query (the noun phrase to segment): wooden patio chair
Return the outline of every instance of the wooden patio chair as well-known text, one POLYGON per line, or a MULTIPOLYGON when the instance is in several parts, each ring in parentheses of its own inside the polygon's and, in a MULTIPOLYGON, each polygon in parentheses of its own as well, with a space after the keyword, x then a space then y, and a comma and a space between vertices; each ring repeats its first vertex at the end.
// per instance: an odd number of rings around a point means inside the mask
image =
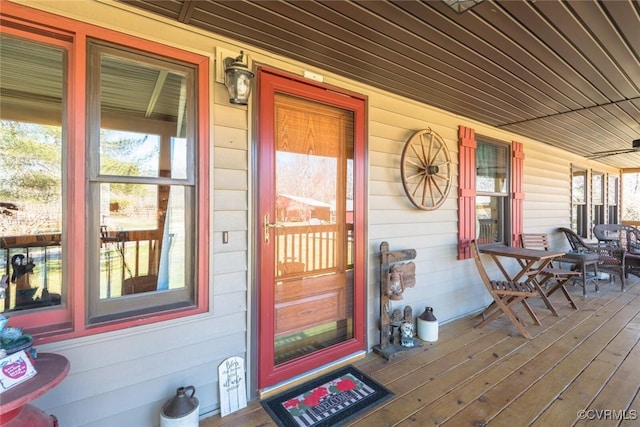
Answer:
POLYGON ((479 328, 503 315, 505 315, 525 338, 529 339, 533 338, 526 328, 523 322, 514 311, 514 306, 521 302, 525 309, 536 325, 541 324, 538 318, 526 300, 530 297, 538 296, 538 291, 531 285, 527 283, 517 283, 509 281, 503 281, 491 280, 482 262, 476 241, 472 240, 470 244, 475 263, 479 274, 484 284, 494 300, 489 307, 482 312, 482 321, 475 327, 479 328))
MULTIPOLYGON (((547 290, 542 290, 547 298, 558 290, 562 292, 573 308, 577 310, 578 308, 565 286, 568 281, 579 277, 582 273, 578 271, 556 267, 551 263, 548 267, 539 272, 540 277, 539 286, 547 290)), ((521 233, 521 241, 523 248, 537 249, 549 251, 549 241, 547 233, 521 233)))

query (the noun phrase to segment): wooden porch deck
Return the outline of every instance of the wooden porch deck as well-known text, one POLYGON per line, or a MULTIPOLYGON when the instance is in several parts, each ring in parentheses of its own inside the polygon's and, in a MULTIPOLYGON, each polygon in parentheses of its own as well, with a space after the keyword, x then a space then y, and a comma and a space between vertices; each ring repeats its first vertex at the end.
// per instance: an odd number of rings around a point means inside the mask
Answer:
MULTIPOLYGON (((600 283, 600 292, 595 294, 591 285, 587 297, 583 298, 581 286, 570 286, 569 290, 579 307, 577 311, 571 308, 559 291, 550 298, 560 313, 559 317, 551 316, 539 298, 530 300, 543 326, 527 325, 534 339, 528 340, 519 335, 513 325, 501 318, 480 329, 474 329, 477 318, 468 317, 441 326, 438 342, 408 351, 389 361, 373 353, 353 364, 395 392, 395 397, 350 423, 349 427, 410 426, 546 426, 640 426, 640 279, 630 275, 626 292, 621 293, 619 281, 600 283)), ((202 421, 200 427, 232 426, 243 427, 276 425, 258 402, 251 402, 247 408, 222 418, 217 415, 202 421)))

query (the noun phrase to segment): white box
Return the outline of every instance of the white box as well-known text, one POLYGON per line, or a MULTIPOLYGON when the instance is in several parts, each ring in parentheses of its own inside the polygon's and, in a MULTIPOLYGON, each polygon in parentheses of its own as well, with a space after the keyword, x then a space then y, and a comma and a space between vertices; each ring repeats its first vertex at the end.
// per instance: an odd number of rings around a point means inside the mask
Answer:
POLYGON ((0 359, 0 393, 34 376, 37 372, 27 354, 22 350, 0 359))

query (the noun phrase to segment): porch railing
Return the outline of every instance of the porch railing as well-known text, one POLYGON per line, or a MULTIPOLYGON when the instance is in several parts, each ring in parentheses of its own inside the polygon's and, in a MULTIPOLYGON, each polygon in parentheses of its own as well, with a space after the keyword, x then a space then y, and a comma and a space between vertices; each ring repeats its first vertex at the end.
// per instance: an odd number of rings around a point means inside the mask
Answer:
POLYGON ((305 224, 303 225, 287 225, 276 227, 275 231, 277 242, 276 265, 278 277, 296 276, 301 273, 312 272, 316 273, 329 272, 349 268, 353 263, 352 257, 353 229, 352 224, 348 224, 346 228, 346 242, 339 242, 340 231, 337 224, 305 224))

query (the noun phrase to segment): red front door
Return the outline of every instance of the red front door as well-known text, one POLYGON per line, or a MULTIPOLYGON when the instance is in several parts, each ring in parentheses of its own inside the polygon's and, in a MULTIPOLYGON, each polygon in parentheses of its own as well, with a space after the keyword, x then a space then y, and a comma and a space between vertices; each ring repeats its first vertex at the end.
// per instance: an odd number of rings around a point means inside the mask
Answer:
POLYGON ((365 146, 364 120, 365 102, 362 97, 334 91, 265 69, 259 69, 258 195, 259 265, 258 289, 259 301, 259 387, 264 388, 364 349, 365 311, 365 238, 364 234, 365 146))

